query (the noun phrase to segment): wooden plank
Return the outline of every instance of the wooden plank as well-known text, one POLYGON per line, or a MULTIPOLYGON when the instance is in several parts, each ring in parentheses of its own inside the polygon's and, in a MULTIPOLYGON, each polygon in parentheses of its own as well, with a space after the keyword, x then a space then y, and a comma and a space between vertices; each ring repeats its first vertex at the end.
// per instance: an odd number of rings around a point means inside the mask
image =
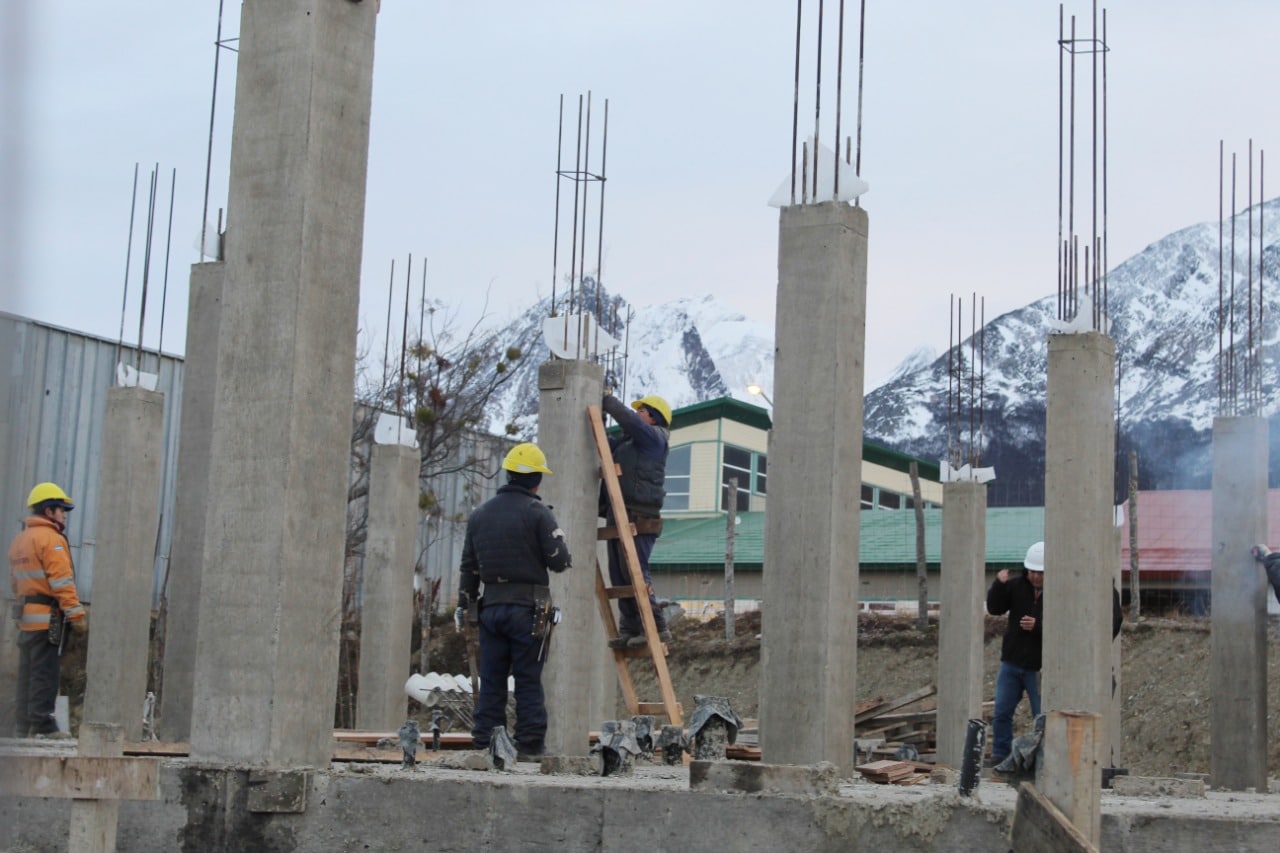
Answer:
POLYGON ((130 742, 125 741, 123 748, 123 755, 181 757, 189 755, 190 751, 189 743, 184 742, 175 742, 169 743, 158 741, 130 742))
MULTIPOLYGON (((619 538, 619 532, 617 527, 613 525, 607 525, 597 528, 597 541, 611 540, 619 538)), ((632 537, 636 536, 636 526, 632 523, 628 523, 632 537)))
POLYGON ((634 592, 632 586, 616 586, 603 589, 606 600, 613 600, 625 598, 634 598, 634 592))
POLYGON ((1019 787, 1010 840, 1013 850, 1051 850, 1057 853, 1096 853, 1097 849, 1081 831, 1042 793, 1029 782, 1022 782, 1019 787))
POLYGON ((104 757, 9 755, 4 758, 4 772, 0 774, 0 795, 67 799, 136 800, 159 800, 159 759, 131 757, 104 757))
MULTIPOLYGON (((626 659, 626 649, 612 649, 621 690, 625 705, 633 716, 642 713, 639 709, 640 705, 626 659)), ((597 602, 605 628, 606 638, 611 639, 618 637, 618 633, 611 606, 609 605, 598 559, 594 564, 596 594, 597 602)))
POLYGON ((881 714, 898 709, 932 695, 936 694, 936 685, 930 685, 883 704, 875 709, 855 715, 855 724, 877 717, 881 714))

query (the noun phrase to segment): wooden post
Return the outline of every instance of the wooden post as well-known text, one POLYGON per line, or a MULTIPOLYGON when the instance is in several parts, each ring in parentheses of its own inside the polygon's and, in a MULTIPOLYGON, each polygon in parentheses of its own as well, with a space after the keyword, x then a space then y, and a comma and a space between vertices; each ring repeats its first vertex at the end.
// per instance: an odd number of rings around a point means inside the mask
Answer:
POLYGON ((918 587, 918 606, 917 629, 923 632, 928 629, 928 600, 927 569, 925 549, 925 528, 922 495, 918 472, 918 465, 914 459, 909 464, 909 472, 913 495, 913 500, 916 528, 916 560, 918 587))
POLYGON ((726 641, 733 641, 735 632, 734 554, 737 518, 736 508, 738 487, 737 477, 731 477, 728 482, 728 509, 726 517, 725 574, 724 605, 725 637, 726 641))
MULTIPOLYGON (((75 800, 72 804, 68 848, 72 850, 105 853, 116 850, 118 810, 118 800, 75 800)), ((116 758, 123 756, 123 728, 116 724, 83 722, 78 733, 79 742, 78 751, 81 756, 116 758)))
POLYGON ((1128 501, 1129 507, 1130 584, 1130 615, 1131 621, 1137 621, 1140 616, 1140 587, 1138 533, 1138 501, 1137 497, 1138 475, 1137 451, 1130 449, 1129 455, 1128 501))
POLYGON ((1046 716, 1041 762, 1037 765, 1036 786, 1067 818, 1095 848, 1099 845, 1101 830, 1101 754, 1104 747, 1104 724, 1102 715, 1079 711, 1049 711, 1046 716))

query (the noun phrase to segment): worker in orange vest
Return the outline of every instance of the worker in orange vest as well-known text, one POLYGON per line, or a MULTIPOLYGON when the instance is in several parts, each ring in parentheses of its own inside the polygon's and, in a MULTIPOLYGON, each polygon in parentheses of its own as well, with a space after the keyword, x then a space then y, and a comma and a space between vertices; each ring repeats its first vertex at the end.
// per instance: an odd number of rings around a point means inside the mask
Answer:
POLYGON ((77 593, 69 545, 64 533, 69 513, 75 506, 66 493, 52 482, 37 484, 30 492, 27 503, 31 514, 8 550, 13 595, 19 603, 20 657, 16 689, 15 736, 66 737, 71 735, 59 731, 54 714, 60 674, 59 661, 66 625, 82 635, 88 629, 88 614, 77 593))

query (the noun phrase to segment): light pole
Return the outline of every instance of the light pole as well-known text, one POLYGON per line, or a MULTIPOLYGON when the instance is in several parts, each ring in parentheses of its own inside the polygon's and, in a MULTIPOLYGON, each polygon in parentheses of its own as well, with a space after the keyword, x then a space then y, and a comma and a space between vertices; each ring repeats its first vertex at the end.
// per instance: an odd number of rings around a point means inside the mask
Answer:
POLYGON ((747 385, 746 389, 751 395, 761 397, 769 406, 771 409, 773 406, 773 402, 765 392, 762 386, 755 383, 747 385))

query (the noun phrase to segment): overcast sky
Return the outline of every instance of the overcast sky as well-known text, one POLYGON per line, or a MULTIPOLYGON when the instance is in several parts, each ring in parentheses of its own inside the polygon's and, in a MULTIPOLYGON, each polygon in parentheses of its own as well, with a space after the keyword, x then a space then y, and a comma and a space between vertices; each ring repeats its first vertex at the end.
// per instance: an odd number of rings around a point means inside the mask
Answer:
MULTIPOLYGON (((602 99, 610 99, 603 280, 638 306, 706 292, 761 321, 774 317, 778 212, 765 202, 789 172, 796 8, 792 0, 650 0, 640 3, 563 0, 553 3, 384 0, 378 22, 360 325, 380 336, 385 319, 389 264, 394 257, 401 289, 406 254, 430 259, 428 290, 473 320, 488 293, 490 320, 503 321, 551 290, 558 98, 565 93, 571 137, 578 93, 593 92, 598 134, 602 99)), ((862 175, 872 188, 862 201, 870 217, 867 377, 874 384, 918 345, 946 348, 949 293, 985 296, 987 320, 1055 290, 1058 217, 1058 3, 1039 0, 867 0, 862 175)), ((5 141, 1 309, 112 338, 119 334, 134 163, 142 163, 124 339, 137 339, 148 172, 158 161, 161 175, 144 343, 157 345, 171 169, 178 169, 163 347, 182 352, 189 264, 196 261, 209 126, 218 0, 44 0, 40 4, 4 3, 0 16, 5 141)), ((1119 0, 1108 5, 1109 257, 1112 267, 1172 230, 1218 217, 1218 139, 1241 156, 1240 196, 1247 140, 1277 149, 1280 114, 1269 102, 1280 84, 1280 4, 1270 0, 1119 0)), ((225 206, 236 54, 223 51, 214 139, 210 220, 225 206)), ((842 136, 855 133, 858 1, 847 0, 842 136)), ((802 133, 812 133, 816 0, 806 0, 800 111, 802 133)), ((834 134, 836 0, 826 0, 823 142, 834 134)), ((1069 2, 1081 38, 1089 35, 1091 5, 1069 2)), ((240 4, 227 0, 223 37, 238 33, 240 4)), ((1082 117, 1077 171, 1088 175, 1087 123, 1082 117)), ((1079 112, 1088 114, 1089 67, 1081 59, 1079 112)), ((1088 223, 1088 191, 1077 190, 1077 221, 1088 223)), ((593 222, 587 266, 595 266, 593 222)))

